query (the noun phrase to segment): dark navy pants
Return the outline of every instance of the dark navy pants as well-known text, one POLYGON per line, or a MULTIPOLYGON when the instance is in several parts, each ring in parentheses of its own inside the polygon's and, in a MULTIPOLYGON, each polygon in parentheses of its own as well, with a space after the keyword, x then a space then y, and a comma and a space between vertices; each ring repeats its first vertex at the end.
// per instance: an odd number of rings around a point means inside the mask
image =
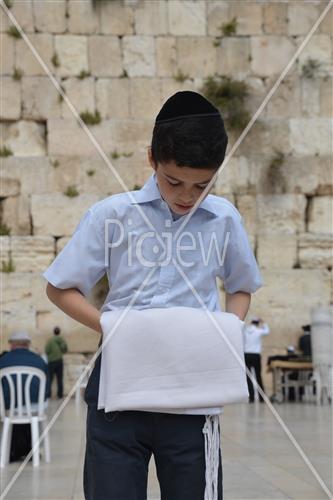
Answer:
MULTIPOLYGON (((100 366, 100 355, 91 374, 85 393, 85 400, 87 404, 86 449, 84 468, 84 492, 86 500, 146 500, 149 462, 153 453, 161 492, 161 500, 204 500, 205 480, 205 456, 203 427, 205 423, 205 415, 182 415, 141 411, 118 411, 105 413, 105 410, 97 410, 97 406, 100 366)), ((220 456, 218 482, 218 500, 222 500, 222 458, 220 449, 220 456)))

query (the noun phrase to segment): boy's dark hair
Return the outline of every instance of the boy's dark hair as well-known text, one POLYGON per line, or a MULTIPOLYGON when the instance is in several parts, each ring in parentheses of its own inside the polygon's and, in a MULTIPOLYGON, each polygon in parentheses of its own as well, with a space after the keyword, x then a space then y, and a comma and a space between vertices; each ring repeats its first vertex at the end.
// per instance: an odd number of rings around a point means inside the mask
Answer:
POLYGON ((59 327, 55 327, 53 331, 55 335, 59 335, 60 333, 60 328, 59 327))
POLYGON ((224 160, 228 139, 221 114, 208 100, 196 92, 188 91, 182 91, 175 94, 168 99, 157 116, 153 130, 151 147, 154 164, 165 162, 174 161, 178 167, 182 166, 196 168, 218 169, 224 160))

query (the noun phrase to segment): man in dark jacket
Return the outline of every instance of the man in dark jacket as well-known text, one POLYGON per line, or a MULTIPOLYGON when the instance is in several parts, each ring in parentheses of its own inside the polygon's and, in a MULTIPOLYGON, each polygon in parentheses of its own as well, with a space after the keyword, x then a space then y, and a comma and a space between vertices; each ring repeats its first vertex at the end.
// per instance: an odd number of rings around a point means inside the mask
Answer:
MULTIPOLYGON (((11 367, 18 367, 27 366, 40 369, 45 373, 47 378, 46 382, 45 399, 49 398, 50 394, 50 389, 47 365, 41 356, 29 350, 31 342, 30 335, 24 331, 18 331, 11 334, 9 338, 10 350, 0 357, 0 369, 11 367)), ((13 428, 10 455, 10 463, 25 457, 31 448, 31 437, 30 424, 14 424, 13 428)), ((39 384, 39 380, 33 376, 30 387, 30 397, 32 403, 38 403, 39 384)), ((10 394, 7 380, 3 378, 2 383, 4 398, 5 408, 9 410, 10 404, 10 394)), ((26 375, 23 379, 23 388, 26 379, 26 375)), ((24 398, 24 389, 23 392, 23 404, 25 403, 24 398)), ((16 384, 16 376, 13 383, 16 384)))

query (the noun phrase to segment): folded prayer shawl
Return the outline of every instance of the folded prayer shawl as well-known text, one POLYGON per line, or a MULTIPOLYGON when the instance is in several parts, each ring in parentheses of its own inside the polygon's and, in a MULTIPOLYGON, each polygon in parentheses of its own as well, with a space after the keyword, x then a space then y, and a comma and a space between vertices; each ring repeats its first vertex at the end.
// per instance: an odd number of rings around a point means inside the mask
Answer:
POLYGON ((244 358, 242 329, 245 324, 234 313, 214 312, 188 307, 173 307, 169 308, 131 309, 118 309, 102 313, 100 321, 103 332, 103 338, 98 403, 98 409, 103 409, 107 412, 129 410, 172 413, 187 413, 200 407, 207 418, 203 430, 205 441, 206 475, 206 487, 204 500, 217 500, 217 490, 219 455, 219 442, 218 415, 211 415, 209 409, 229 404, 249 401, 244 358))

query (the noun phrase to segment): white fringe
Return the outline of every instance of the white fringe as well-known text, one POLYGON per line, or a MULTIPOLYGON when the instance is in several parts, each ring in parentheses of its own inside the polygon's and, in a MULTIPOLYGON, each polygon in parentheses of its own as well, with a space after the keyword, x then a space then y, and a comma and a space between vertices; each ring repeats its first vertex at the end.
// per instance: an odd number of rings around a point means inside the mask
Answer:
POLYGON ((218 425, 219 425, 219 415, 206 415, 206 421, 202 431, 205 438, 205 453, 206 469, 205 473, 206 483, 204 498, 204 500, 218 500, 218 478, 219 456, 220 438, 218 425))

